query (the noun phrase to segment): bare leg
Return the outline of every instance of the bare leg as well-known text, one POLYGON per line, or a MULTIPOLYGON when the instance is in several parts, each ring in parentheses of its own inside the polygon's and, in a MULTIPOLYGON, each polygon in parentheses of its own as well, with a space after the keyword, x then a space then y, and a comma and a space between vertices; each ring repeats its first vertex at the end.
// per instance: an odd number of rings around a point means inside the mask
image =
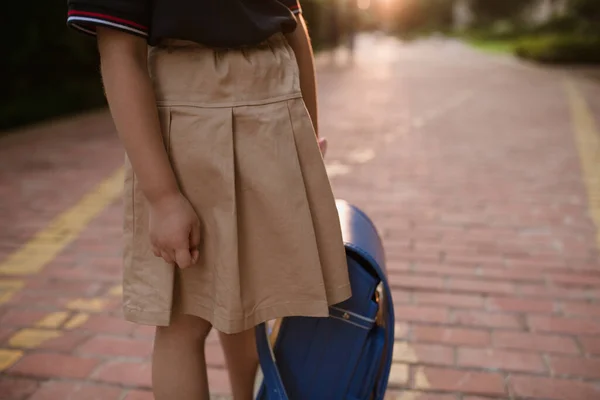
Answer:
POLYGON ((206 338, 211 330, 211 326, 208 322, 197 317, 174 313, 171 325, 167 327, 157 327, 155 338, 152 371, 152 381, 155 400, 209 400, 209 394, 207 373, 204 350, 206 338))
POLYGON ((234 400, 252 400, 258 362, 258 358, 255 340, 254 329, 235 334, 226 334, 220 333, 220 340, 224 351, 230 378, 234 400))

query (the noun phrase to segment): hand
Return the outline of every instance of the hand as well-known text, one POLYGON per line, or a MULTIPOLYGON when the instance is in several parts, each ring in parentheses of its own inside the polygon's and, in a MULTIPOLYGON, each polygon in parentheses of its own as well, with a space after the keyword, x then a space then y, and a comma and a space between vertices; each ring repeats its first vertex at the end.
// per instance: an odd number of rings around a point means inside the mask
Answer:
POLYGON ((150 241, 154 255, 162 258, 170 264, 176 264, 181 268, 186 268, 196 263, 199 257, 200 231, 200 220, 189 202, 181 193, 171 196, 150 205, 149 218, 150 241))
POLYGON ((318 142, 321 153, 324 158, 326 153, 328 143, 326 138, 324 137, 320 137, 319 139, 318 137, 318 142))

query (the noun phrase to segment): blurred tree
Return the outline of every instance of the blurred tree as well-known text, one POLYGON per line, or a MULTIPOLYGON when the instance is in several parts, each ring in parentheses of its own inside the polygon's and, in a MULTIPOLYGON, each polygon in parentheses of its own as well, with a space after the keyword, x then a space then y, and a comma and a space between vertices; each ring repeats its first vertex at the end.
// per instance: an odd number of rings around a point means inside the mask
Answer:
POLYGON ((404 0, 401 2, 397 2, 391 11, 394 18, 393 29, 402 36, 409 37, 419 34, 440 31, 447 31, 451 29, 453 20, 453 0, 404 0))
POLYGON ((470 0, 470 7, 473 13, 476 17, 476 23, 481 26, 501 20, 512 20, 519 19, 527 9, 533 5, 538 0, 470 0))
POLYGON ((568 14, 570 17, 580 21, 580 28, 582 31, 600 33, 600 0, 570 0, 568 4, 568 14))

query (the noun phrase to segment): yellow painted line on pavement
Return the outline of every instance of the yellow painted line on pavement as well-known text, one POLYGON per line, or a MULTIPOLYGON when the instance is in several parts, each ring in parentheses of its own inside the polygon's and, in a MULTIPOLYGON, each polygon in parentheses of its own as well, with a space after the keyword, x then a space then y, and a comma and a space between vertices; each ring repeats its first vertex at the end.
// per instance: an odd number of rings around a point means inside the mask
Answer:
POLYGON ((35 329, 27 328, 17 332, 11 337, 10 337, 8 342, 11 347, 32 349, 38 347, 44 342, 48 340, 57 338, 61 336, 63 332, 56 330, 35 329))
POLYGON ((111 288, 108 293, 110 296, 117 297, 121 297, 123 294, 123 289, 121 284, 117 285, 116 285, 111 288))
POLYGON ((24 280, 6 279, 0 279, 0 305, 9 301, 15 293, 19 291, 25 284, 24 280))
POLYGON ((27 243, 0 264, 0 274, 13 275, 29 275, 39 272, 43 267, 57 256, 59 252, 79 236, 89 222, 116 199, 122 193, 124 172, 122 167, 102 182, 93 190, 84 196, 77 204, 55 218, 46 228, 39 232, 27 243))
POLYGON ((596 242, 599 249, 600 247, 600 132, 598 128, 593 114, 584 96, 572 80, 566 80, 566 89, 570 106, 573 126, 582 169, 583 179, 587 190, 588 204, 590 215, 596 227, 596 242))
POLYGON ((61 326, 69 317, 69 312, 63 311, 54 312, 47 315, 40 320, 36 324, 37 327, 46 328, 57 328, 61 326))
POLYGON ((71 301, 67 304, 67 308, 73 310, 91 312, 101 312, 108 303, 108 299, 100 298, 92 298, 88 299, 84 298, 80 298, 71 301))
POLYGON ((64 325, 64 329, 71 330, 79 327, 86 323, 89 318, 89 314, 85 313, 78 313, 78 314, 74 316, 64 325))
POLYGON ((20 350, 4 349, 0 349, 0 372, 10 367, 14 364, 23 356, 23 352, 20 350))

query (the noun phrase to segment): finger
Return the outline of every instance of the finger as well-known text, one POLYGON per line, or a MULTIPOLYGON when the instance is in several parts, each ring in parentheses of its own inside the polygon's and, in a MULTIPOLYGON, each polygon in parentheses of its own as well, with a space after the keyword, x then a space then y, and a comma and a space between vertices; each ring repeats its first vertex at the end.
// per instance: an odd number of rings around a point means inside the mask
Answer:
POLYGON ((161 253, 159 249, 155 247, 152 247, 152 251, 155 256, 157 257, 161 257, 161 253))
POLYGON ((199 252, 198 248, 200 244, 201 237, 200 236, 200 224, 199 222, 193 225, 190 234, 190 238, 189 245, 191 253, 192 260, 195 264, 197 261, 199 256, 199 252))
POLYGON ((183 249, 177 249, 175 252, 175 257, 177 265, 181 268, 186 268, 190 266, 192 262, 192 256, 189 249, 185 248, 181 248, 183 249))
POLYGON ((328 142, 326 138, 319 138, 319 147, 321 152, 324 157, 327 150, 327 148, 328 142))
POLYGON ((160 251, 161 255, 161 256, 166 262, 170 264, 174 264, 175 263, 175 259, 174 258, 170 253, 170 252, 163 250, 160 251))
POLYGON ((199 258, 199 254, 200 252, 198 248, 194 248, 190 250, 192 251, 191 252, 192 261, 195 265, 198 262, 199 258))

